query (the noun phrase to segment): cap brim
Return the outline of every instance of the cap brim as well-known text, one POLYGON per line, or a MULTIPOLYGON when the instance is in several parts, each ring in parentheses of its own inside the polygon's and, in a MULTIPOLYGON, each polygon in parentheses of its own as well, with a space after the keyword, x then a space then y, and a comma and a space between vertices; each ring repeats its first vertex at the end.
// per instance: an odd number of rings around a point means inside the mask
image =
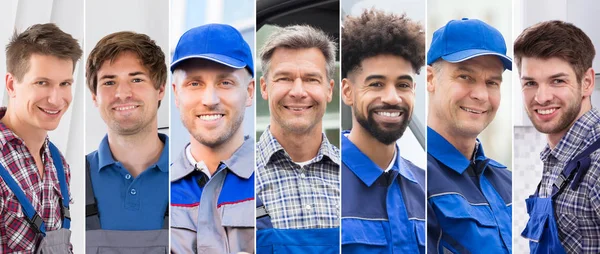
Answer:
POLYGON ((204 59, 212 61, 232 68, 239 69, 245 68, 247 66, 244 62, 224 55, 212 54, 201 54, 199 55, 191 55, 184 57, 183 57, 172 63, 171 62, 170 68, 171 72, 173 72, 176 66, 186 60, 191 59, 204 59))
POLYGON ((503 64, 504 68, 512 71, 512 59, 506 55, 498 53, 493 51, 477 49, 466 50, 457 52, 441 57, 443 59, 448 62, 455 63, 464 61, 480 56, 490 55, 494 55, 499 57, 503 64))

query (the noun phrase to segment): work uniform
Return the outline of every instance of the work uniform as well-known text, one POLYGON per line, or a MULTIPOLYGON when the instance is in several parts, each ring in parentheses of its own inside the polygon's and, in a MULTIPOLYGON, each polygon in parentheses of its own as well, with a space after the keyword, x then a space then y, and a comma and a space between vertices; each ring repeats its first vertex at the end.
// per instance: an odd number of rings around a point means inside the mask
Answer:
POLYGON ((597 109, 593 108, 578 119, 552 150, 548 144, 540 154, 544 166, 542 178, 534 194, 526 200, 527 208, 530 218, 524 230, 521 235, 530 240, 530 253, 600 253, 600 185, 598 181, 600 177, 600 152, 596 152, 600 146, 600 115, 597 109))
POLYGON ((103 139, 98 150, 86 155, 87 170, 86 199, 86 249, 88 253, 108 252, 137 253, 168 253, 168 216, 169 174, 168 165, 169 145, 167 136, 159 133, 158 137, 164 144, 159 160, 134 178, 120 162, 114 160, 108 142, 108 135, 103 139))
POLYGON ((340 208, 339 161, 339 150, 329 143, 325 135, 321 135, 322 141, 316 156, 307 162, 294 162, 289 155, 272 135, 268 128, 261 137, 257 145, 257 201, 256 220, 257 228, 257 253, 339 253, 339 222, 340 208))
POLYGON ((428 215, 427 219, 428 231, 428 253, 445 253, 449 251, 453 253, 480 253, 484 251, 488 253, 511 253, 512 208, 511 173, 501 164, 485 156, 481 143, 478 140, 472 159, 468 159, 443 137, 432 129, 428 128, 427 136, 428 158, 427 176, 428 186, 428 215))
POLYGON ((186 154, 187 147, 174 162, 172 166, 171 185, 171 228, 172 238, 171 253, 221 253, 254 252, 254 211, 255 207, 254 196, 254 139, 246 136, 243 143, 233 154, 230 158, 221 162, 213 175, 209 177, 205 174, 208 170, 203 162, 191 163, 186 154))
POLYGON ((425 171, 400 156, 400 148, 396 146, 395 156, 387 169, 382 169, 361 151, 346 136, 349 132, 345 131, 342 136, 342 253, 425 253, 425 194, 424 190, 425 182, 425 171))

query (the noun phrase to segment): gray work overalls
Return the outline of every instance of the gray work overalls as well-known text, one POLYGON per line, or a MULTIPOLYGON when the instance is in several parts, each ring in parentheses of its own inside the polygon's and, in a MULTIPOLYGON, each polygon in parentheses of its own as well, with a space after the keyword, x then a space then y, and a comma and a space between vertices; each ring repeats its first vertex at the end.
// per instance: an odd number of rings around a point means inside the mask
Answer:
POLYGON ((163 229, 155 230, 134 231, 116 230, 107 230, 101 229, 99 214, 90 176, 89 161, 86 156, 86 253, 90 254, 101 253, 153 254, 164 254, 168 253, 169 247, 169 232, 168 207, 166 211, 163 224, 163 229))
POLYGON ((22 207, 27 221, 37 233, 37 241, 35 253, 52 254, 58 254, 71 253, 70 246, 70 239, 71 231, 69 230, 70 226, 69 202, 70 200, 66 178, 60 153, 56 147, 50 142, 48 142, 53 162, 56 169, 60 187, 61 195, 61 204, 62 228, 52 231, 46 231, 45 223, 41 217, 35 210, 33 206, 17 183, 7 170, 0 164, 0 176, 11 190, 18 200, 22 207))

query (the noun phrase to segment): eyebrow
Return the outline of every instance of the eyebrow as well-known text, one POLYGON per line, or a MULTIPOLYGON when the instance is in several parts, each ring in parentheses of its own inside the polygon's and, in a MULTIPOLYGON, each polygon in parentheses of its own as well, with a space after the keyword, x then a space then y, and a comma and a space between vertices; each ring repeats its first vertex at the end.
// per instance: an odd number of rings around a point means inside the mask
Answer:
MULTIPOLYGON (((112 79, 116 78, 117 75, 104 75, 100 77, 99 80, 106 79, 112 79)), ((134 76, 141 75, 145 75, 145 73, 140 71, 136 71, 138 72, 133 72, 128 74, 128 76, 134 76)))
MULTIPOLYGON (((568 77, 568 74, 566 73, 561 72, 550 76, 548 79, 553 79, 563 77, 568 77)), ((525 76, 521 77, 521 80, 531 81, 536 80, 532 77, 525 76)))
MULTIPOLYGON (((365 78, 365 82, 367 82, 371 80, 378 79, 385 79, 387 78, 383 75, 375 74, 374 75, 370 75, 365 78)), ((409 75, 402 75, 398 77, 397 76, 396 80, 408 80, 411 82, 413 82, 413 77, 409 75)))
MULTIPOLYGON (((37 77, 33 80, 37 80, 40 81, 38 80, 47 81, 52 81, 52 80, 46 77, 37 77)), ((66 79, 60 82, 68 82, 73 83, 74 81, 74 79, 70 78, 68 79, 66 79)))
MULTIPOLYGON (((475 71, 473 69, 466 66, 462 66, 462 65, 457 67, 457 71, 462 71, 470 73, 474 73, 475 71)), ((493 76, 488 80, 493 80, 501 82, 503 81, 502 75, 498 75, 500 76, 493 76)))

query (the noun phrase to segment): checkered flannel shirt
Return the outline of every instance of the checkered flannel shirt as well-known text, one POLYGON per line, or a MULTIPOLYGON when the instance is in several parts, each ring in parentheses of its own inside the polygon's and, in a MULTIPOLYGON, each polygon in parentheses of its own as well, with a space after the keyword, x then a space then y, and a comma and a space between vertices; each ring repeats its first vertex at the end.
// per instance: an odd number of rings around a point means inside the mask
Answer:
POLYGON ((340 154, 339 149, 332 145, 323 133, 321 145, 316 157, 312 159, 308 165, 302 167, 292 161, 289 155, 267 129, 260 138, 256 150, 257 154, 256 158, 257 170, 257 195, 262 201, 271 219, 274 228, 285 229, 306 229, 339 227, 340 209, 340 154))

